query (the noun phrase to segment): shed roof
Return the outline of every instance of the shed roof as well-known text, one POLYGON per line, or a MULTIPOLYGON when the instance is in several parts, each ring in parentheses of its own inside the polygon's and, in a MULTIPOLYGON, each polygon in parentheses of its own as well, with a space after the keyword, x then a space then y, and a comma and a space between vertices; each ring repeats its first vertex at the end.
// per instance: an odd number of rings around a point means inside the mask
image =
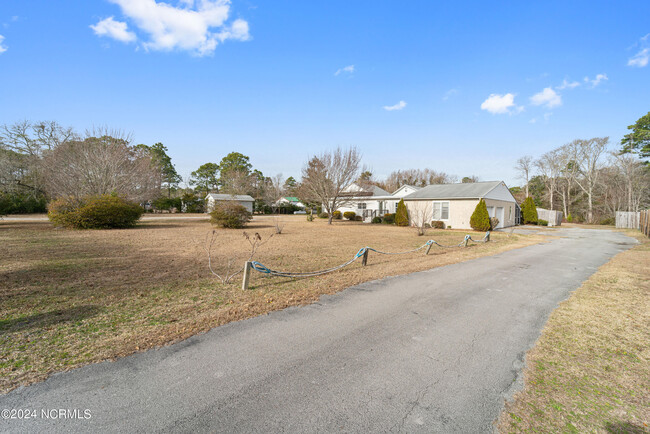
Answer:
POLYGON ((502 183, 499 181, 488 181, 486 182, 467 183, 445 184, 435 184, 424 187, 419 190, 404 197, 404 199, 469 199, 482 198, 492 190, 502 183))
POLYGON ((254 202, 254 198, 249 195, 238 195, 222 194, 210 193, 206 196, 206 200, 209 196, 215 200, 231 200, 245 202, 254 202))
POLYGON ((284 197, 284 199, 290 202, 300 202, 300 200, 296 197, 284 197))

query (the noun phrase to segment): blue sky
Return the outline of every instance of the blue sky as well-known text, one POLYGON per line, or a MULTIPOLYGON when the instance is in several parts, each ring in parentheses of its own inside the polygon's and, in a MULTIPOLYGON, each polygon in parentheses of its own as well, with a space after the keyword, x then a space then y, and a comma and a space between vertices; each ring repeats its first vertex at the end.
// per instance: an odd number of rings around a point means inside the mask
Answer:
POLYGON ((218 162, 227 152, 238 151, 250 156, 254 166, 269 175, 299 176, 301 167, 310 155, 339 146, 355 145, 362 151, 364 163, 380 178, 397 169, 430 168, 461 176, 478 175, 481 180, 504 180, 511 185, 518 184, 513 162, 525 153, 536 156, 574 139, 608 135, 615 146, 631 124, 650 110, 650 2, 547 1, 535 2, 256 1, 252 0, 215 1, 93 0, 82 1, 4 0, 0 3, 0 124, 24 120, 54 120, 82 131, 95 124, 131 132, 136 143, 164 142, 180 174, 186 176, 204 162, 218 162))

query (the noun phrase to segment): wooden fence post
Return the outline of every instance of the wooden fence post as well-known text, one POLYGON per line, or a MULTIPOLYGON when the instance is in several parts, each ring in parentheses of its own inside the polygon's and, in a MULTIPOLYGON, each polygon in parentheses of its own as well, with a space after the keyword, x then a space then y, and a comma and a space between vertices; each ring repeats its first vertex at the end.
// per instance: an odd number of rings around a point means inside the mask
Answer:
POLYGON ((242 289, 243 290, 247 290, 249 285, 250 277, 251 273, 252 265, 250 261, 247 261, 244 266, 243 272, 242 289))
POLYGON ((467 247, 468 245, 469 239, 470 238, 466 236, 466 238, 464 240, 464 247, 467 247))
POLYGON ((362 266, 366 266, 367 264, 368 255, 369 251, 370 250, 366 249, 363 255, 362 260, 362 266))
POLYGON ((433 243, 432 243, 430 244, 429 244, 426 250, 425 255, 428 255, 432 247, 433 243))

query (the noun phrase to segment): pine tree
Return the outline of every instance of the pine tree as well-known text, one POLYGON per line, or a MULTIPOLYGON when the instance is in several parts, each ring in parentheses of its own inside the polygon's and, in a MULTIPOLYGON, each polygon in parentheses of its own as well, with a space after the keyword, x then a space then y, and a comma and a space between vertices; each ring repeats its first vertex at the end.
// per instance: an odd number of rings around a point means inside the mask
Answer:
POLYGON ((473 229, 479 231, 487 231, 491 229, 490 217, 489 216, 485 202, 482 198, 477 205, 470 219, 470 224, 473 229))
POLYGON ((538 216, 535 203, 531 196, 527 197, 522 205, 522 212, 524 224, 537 224, 538 216))
POLYGON ((402 198, 398 204, 396 213, 395 218, 395 222, 397 226, 409 226, 409 220, 408 211, 404 202, 402 198))

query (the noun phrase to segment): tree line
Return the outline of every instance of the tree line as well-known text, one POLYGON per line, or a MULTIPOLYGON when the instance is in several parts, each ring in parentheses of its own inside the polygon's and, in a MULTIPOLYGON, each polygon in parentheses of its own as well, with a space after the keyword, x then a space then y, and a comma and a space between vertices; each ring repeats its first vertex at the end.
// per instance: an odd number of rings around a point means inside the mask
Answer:
POLYGON ((617 149, 612 149, 608 136, 585 139, 577 139, 549 151, 536 158, 524 156, 517 160, 515 167, 525 186, 511 189, 520 201, 529 196, 533 198, 537 206, 562 211, 567 219, 594 223, 599 222, 610 223, 616 211, 638 211, 650 205, 650 166, 647 161, 650 156, 650 112, 628 128, 632 131, 623 137, 617 149))

